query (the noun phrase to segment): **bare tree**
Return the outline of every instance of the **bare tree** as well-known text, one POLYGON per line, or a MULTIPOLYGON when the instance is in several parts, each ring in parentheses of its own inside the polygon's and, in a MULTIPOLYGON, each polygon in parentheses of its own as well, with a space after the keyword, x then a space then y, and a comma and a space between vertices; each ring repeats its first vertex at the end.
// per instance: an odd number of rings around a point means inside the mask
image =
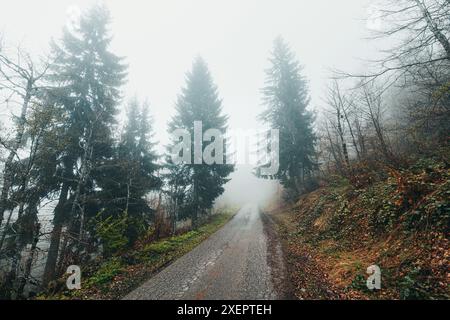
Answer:
POLYGON ((330 121, 327 119, 325 122, 324 126, 326 134, 324 138, 327 142, 327 148, 329 152, 333 158, 337 168, 339 172, 343 175, 345 174, 344 166, 343 165, 341 149, 339 147, 339 143, 336 142, 330 130, 330 121))
POLYGON ((12 165, 14 158, 18 158, 18 151, 24 140, 24 133, 30 104, 37 95, 41 86, 40 82, 46 74, 49 66, 49 62, 44 62, 37 65, 29 55, 18 47, 15 58, 11 58, 3 51, 0 52, 0 87, 6 96, 4 103, 7 103, 18 97, 18 103, 21 107, 20 115, 17 118, 17 124, 15 130, 15 134, 11 141, 2 141, 2 145, 8 150, 8 155, 4 165, 2 189, 0 195, 0 226, 1 226, 8 203, 8 195, 12 182, 12 165))
POLYGON ((371 125, 374 130, 377 141, 381 151, 385 159, 395 162, 395 158, 392 152, 387 139, 383 123, 384 123, 383 118, 384 112, 385 110, 382 97, 382 89, 376 87, 375 83, 363 85, 360 90, 360 104, 367 121, 371 125))
POLYGON ((338 78, 345 77, 357 77, 365 79, 361 84, 365 84, 378 78, 383 77, 386 88, 396 83, 403 77, 417 72, 417 69, 428 68, 438 65, 442 68, 448 68, 450 61, 450 2, 446 0, 382 0, 379 7, 379 14, 376 18, 382 20, 385 27, 381 30, 375 30, 372 39, 392 39, 396 44, 388 50, 383 51, 384 55, 381 59, 375 61, 376 71, 359 74, 351 74, 340 71, 336 72, 338 78))
POLYGON ((354 143, 355 150, 359 158, 359 150, 353 135, 353 131, 350 127, 347 115, 347 111, 350 106, 348 99, 342 93, 337 81, 334 81, 332 85, 328 88, 327 105, 329 106, 328 113, 328 123, 326 126, 327 136, 330 143, 332 153, 337 163, 340 162, 338 155, 342 154, 343 158, 343 163, 339 164, 339 166, 349 168, 350 166, 350 161, 347 143, 346 141, 347 137, 347 129, 350 129, 350 134, 354 143), (333 128, 339 142, 338 144, 334 145, 331 133, 330 132, 328 124, 332 127, 333 128))
MULTIPOLYGON (((21 297, 25 286, 30 278, 34 256, 37 250, 37 245, 40 235, 40 223, 38 215, 38 208, 42 200, 57 189, 57 184, 53 183, 54 156, 56 141, 54 141, 54 109, 49 106, 37 105, 33 103, 30 107, 31 111, 27 119, 26 133, 28 155, 19 161, 14 161, 14 176, 10 200, 18 209, 17 219, 11 223, 11 211, 3 233, 0 247, 2 247, 7 232, 9 236, 6 242, 5 250, 10 257, 11 263, 6 282, 12 284, 11 294, 13 298, 21 297), (25 248, 28 244, 32 245, 29 249, 25 248), (25 263, 22 262, 25 257, 25 263)), ((26 154, 23 150, 20 154, 26 154)))

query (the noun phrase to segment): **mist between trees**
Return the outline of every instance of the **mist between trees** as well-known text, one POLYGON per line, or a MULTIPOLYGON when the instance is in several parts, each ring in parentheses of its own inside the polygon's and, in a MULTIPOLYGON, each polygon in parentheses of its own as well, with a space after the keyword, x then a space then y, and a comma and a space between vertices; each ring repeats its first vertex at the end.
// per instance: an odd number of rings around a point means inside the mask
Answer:
MULTIPOLYGON (((76 27, 64 31, 61 39, 51 44, 50 54, 44 58, 31 56, 21 49, 13 49, 2 42, 0 49, 0 80, 1 108, 13 104, 20 106, 20 113, 13 117, 13 130, 2 129, 0 137, 2 163, 0 205, 0 298, 13 299, 28 297, 29 293, 48 289, 70 264, 82 265, 98 257, 109 257, 125 251, 144 237, 150 241, 176 233, 178 222, 189 220, 195 229, 212 213, 215 201, 223 192, 235 165, 226 162, 209 164, 200 158, 200 164, 173 161, 169 150, 164 154, 157 154, 153 140, 151 106, 149 102, 121 96, 121 88, 127 79, 126 61, 109 50, 111 36, 107 27, 110 18, 106 7, 94 6, 82 15, 76 27), (120 128, 117 119, 118 108, 126 104, 128 121, 120 128)), ((282 185, 284 198, 290 202, 336 175, 349 179, 354 185, 363 185, 391 170, 398 171, 412 158, 424 155, 440 156, 448 163, 444 151, 448 146, 450 94, 450 4, 448 0, 405 0, 387 2, 380 15, 388 27, 374 35, 374 39, 394 36, 403 40, 365 74, 354 75, 339 71, 332 73, 328 92, 323 101, 327 108, 318 114, 309 107, 308 83, 302 73, 302 67, 295 54, 281 37, 275 39, 266 74, 266 83, 261 92, 264 104, 259 118, 269 129, 278 130, 277 143, 267 147, 275 136, 263 135, 261 144, 256 138, 256 150, 272 152, 277 144, 278 170, 268 174, 263 171, 271 164, 264 158, 255 159, 254 176, 278 181, 282 185)), ((186 76, 186 83, 176 102, 176 112, 168 127, 169 133, 181 128, 194 137, 194 122, 202 121, 202 134, 210 128, 226 132, 228 116, 223 113, 218 89, 204 59, 197 56, 186 76)), ((174 138, 168 148, 172 149, 179 141, 174 138)), ((190 151, 198 147, 190 140, 190 151)), ((198 152, 204 153, 205 143, 198 152)), ((229 145, 225 138, 224 149, 229 145)))
POLYGON ((226 133, 214 128, 211 128, 203 132, 201 121, 194 121, 194 135, 192 138, 188 129, 176 129, 171 135, 175 142, 170 151, 170 155, 171 161, 176 165, 190 164, 205 165, 239 164, 244 165, 248 164, 257 165, 261 163, 267 163, 267 166, 261 166, 260 171, 260 176, 269 176, 277 174, 279 167, 279 129, 272 129, 268 131, 258 132, 251 130, 239 130, 234 133, 226 133))

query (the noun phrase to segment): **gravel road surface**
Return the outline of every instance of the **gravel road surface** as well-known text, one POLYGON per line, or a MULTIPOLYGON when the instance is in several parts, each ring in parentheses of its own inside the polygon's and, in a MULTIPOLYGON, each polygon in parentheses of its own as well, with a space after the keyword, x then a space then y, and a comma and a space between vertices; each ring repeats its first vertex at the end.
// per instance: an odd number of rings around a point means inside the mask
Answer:
POLYGON ((185 299, 193 300, 200 299, 220 300, 241 299, 277 299, 278 297, 272 281, 271 269, 267 261, 268 243, 264 230, 260 212, 256 205, 246 205, 221 229, 194 249, 164 269, 124 298, 128 300, 154 300, 185 299))

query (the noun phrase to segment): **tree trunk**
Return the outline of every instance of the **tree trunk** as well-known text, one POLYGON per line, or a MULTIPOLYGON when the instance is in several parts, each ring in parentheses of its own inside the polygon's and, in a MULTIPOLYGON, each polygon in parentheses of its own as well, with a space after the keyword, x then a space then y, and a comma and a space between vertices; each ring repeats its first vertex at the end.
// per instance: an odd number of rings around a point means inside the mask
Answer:
POLYGON ((434 36, 442 46, 446 53, 447 59, 450 60, 450 45, 449 41, 446 37, 441 31, 431 16, 428 10, 422 2, 418 0, 415 0, 415 2, 421 11, 426 21, 428 28, 430 29, 434 36))
POLYGON ((40 224, 36 223, 34 232, 33 233, 33 240, 31 246, 29 255, 27 258, 25 265, 24 273, 19 282, 18 288, 17 291, 17 298, 18 298, 22 297, 24 289, 28 281, 31 274, 32 267, 34 256, 37 246, 39 240, 40 224))
POLYGON ((367 155, 365 138, 362 130, 360 121, 359 120, 356 116, 355 123, 357 134, 357 142, 359 146, 361 158, 366 158, 367 155))
POLYGON ((353 130, 348 117, 347 113, 344 108, 343 110, 344 116, 346 121, 349 128, 349 130, 352 140, 353 145, 357 154, 358 161, 359 160, 361 160, 361 156, 360 153, 355 137, 353 130))
POLYGON ((54 216, 53 221, 54 225, 53 230, 51 236, 50 245, 45 266, 42 285, 45 289, 49 282, 55 279, 56 273, 56 267, 59 250, 62 229, 63 225, 64 215, 64 207, 67 201, 67 197, 69 189, 69 184, 66 182, 64 182, 62 188, 59 198, 58 203, 54 211, 54 216))
POLYGON ((28 110, 29 102, 31 98, 31 93, 33 89, 33 80, 29 79, 27 83, 26 91, 23 102, 17 130, 13 145, 12 146, 9 151, 10 151, 5 163, 4 172, 3 183, 1 192, 0 197, 0 228, 3 221, 4 215, 4 211, 6 210, 8 194, 10 188, 12 184, 12 170, 11 166, 19 148, 22 142, 24 131, 25 129, 26 117, 28 110))
POLYGON ((7 234, 11 219, 13 212, 13 210, 12 209, 9 213, 4 229, 0 240, 0 250, 2 249, 4 242, 6 238, 6 234, 7 234))
POLYGON ((78 181, 73 204, 71 210, 71 216, 73 220, 75 217, 75 212, 77 205, 80 212, 80 222, 78 240, 78 246, 77 251, 78 253, 82 251, 83 242, 85 213, 84 210, 86 200, 84 188, 89 177, 91 172, 91 166, 90 162, 93 154, 92 137, 93 136, 95 121, 91 126, 89 130, 89 134, 87 138, 86 145, 84 148, 84 152, 81 163, 81 175, 78 181))
POLYGON ((198 194, 198 183, 197 179, 196 172, 194 172, 193 186, 194 202, 193 210, 191 220, 192 218, 192 225, 193 229, 197 229, 198 225, 198 213, 199 207, 198 203, 199 199, 198 194))
POLYGON ((330 148, 331 152, 336 164, 337 168, 341 174, 345 174, 344 173, 341 162, 335 150, 333 140, 329 131, 328 125, 326 123, 326 130, 328 139, 330 144, 330 148))
POLYGON ((348 169, 350 167, 348 152, 346 143, 344 138, 344 134, 342 125, 341 120, 343 117, 341 114, 341 112, 339 108, 337 111, 337 122, 339 137, 341 141, 343 156, 344 154, 344 157, 345 163, 348 169))

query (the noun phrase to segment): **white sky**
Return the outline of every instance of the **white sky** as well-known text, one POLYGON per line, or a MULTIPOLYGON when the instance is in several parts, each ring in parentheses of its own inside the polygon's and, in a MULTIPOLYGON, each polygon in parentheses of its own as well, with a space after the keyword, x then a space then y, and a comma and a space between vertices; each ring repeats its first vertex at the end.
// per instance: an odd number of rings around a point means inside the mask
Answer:
MULTIPOLYGON (((154 0, 148 1, 128 0, 106 0, 113 19, 111 28, 114 36, 113 51, 120 56, 125 56, 129 67, 128 83, 125 88, 125 96, 137 95, 141 98, 149 97, 155 122, 156 138, 164 144, 167 138, 167 123, 172 113, 176 97, 184 83, 184 74, 190 68, 193 58, 198 54, 202 55, 208 63, 224 103, 224 112, 229 115, 231 128, 253 128, 257 126, 256 115, 262 111, 260 90, 264 82, 264 69, 268 67, 268 57, 275 37, 280 34, 288 41, 303 65, 305 74, 309 80, 312 98, 311 109, 317 109, 323 103, 321 97, 329 80, 331 67, 355 72, 362 69, 363 59, 374 58, 374 44, 363 38, 368 36, 367 19, 372 12, 369 0, 154 0)), ((52 37, 56 39, 60 37, 62 28, 71 14, 92 4, 93 0, 2 0, 0 15, 0 30, 9 45, 19 43, 30 51, 45 52, 52 37)))
MULTIPOLYGON (((175 100, 184 82, 184 74, 190 67, 193 59, 198 53, 207 60, 224 102, 224 111, 230 115, 230 125, 235 128, 254 128, 256 124, 256 115, 262 110, 260 90, 264 81, 264 70, 268 65, 267 61, 274 37, 281 35, 288 41, 305 68, 305 73, 310 82, 313 109, 322 103, 321 96, 330 75, 329 68, 358 70, 362 64, 361 58, 369 58, 373 50, 372 42, 362 39, 367 36, 366 19, 370 13, 370 0, 180 0, 139 1, 105 0, 113 16, 112 31, 114 36, 113 51, 117 54, 125 57, 129 67, 128 83, 125 89, 125 96, 137 95, 142 98, 148 97, 152 106, 152 110, 159 139, 165 141, 166 124, 172 113, 175 100)), ((52 37, 58 40, 63 25, 67 22, 69 14, 77 8, 82 10, 92 4, 93 0, 41 0, 37 1, 21 0, 2 0, 0 15, 0 30, 4 35, 8 44, 20 44, 31 51, 45 52, 52 37)))

